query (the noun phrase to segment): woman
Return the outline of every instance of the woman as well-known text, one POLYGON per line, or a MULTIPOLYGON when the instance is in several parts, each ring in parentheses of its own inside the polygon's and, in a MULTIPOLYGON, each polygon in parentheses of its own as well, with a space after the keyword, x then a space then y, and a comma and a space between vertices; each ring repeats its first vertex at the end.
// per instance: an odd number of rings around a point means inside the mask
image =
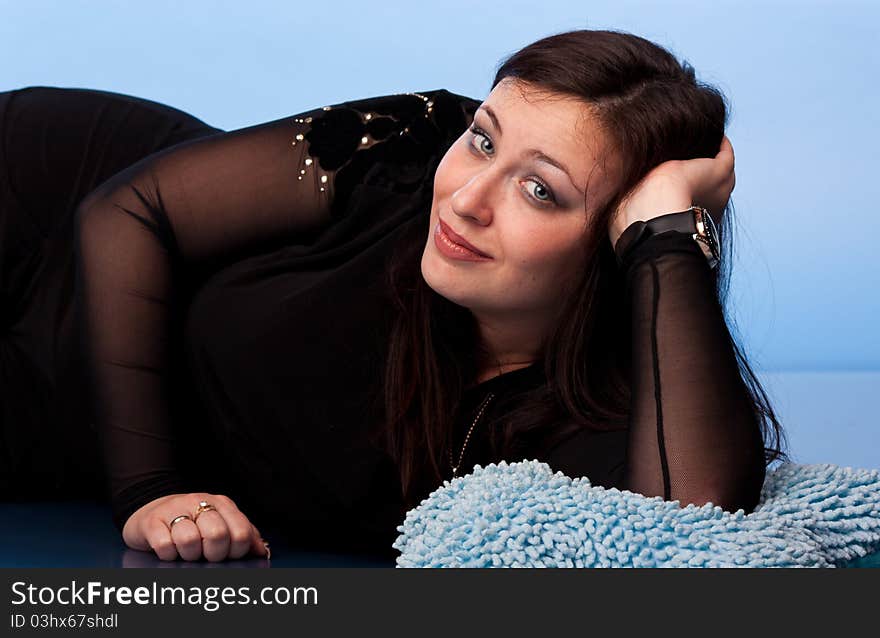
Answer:
MULTIPOLYGON (((294 543, 387 553, 406 512, 446 480, 468 473, 476 464, 537 458, 570 476, 671 500, 751 511, 759 499, 766 463, 785 455, 764 442, 782 431, 757 381, 728 332, 720 299, 725 256, 698 204, 714 217, 723 238, 735 172, 722 95, 696 82, 693 70, 653 43, 626 33, 580 30, 544 38, 515 53, 501 66, 483 103, 442 89, 344 102, 227 133, 154 103, 94 92, 39 94, 38 104, 22 108, 40 112, 4 159, 15 172, 2 209, 14 228, 16 185, 32 179, 33 209, 43 205, 36 192, 51 191, 75 214, 55 213, 76 232, 50 250, 54 276, 26 294, 45 294, 61 336, 47 354, 34 344, 26 363, 51 378, 38 398, 34 379, 7 370, 3 428, 12 457, 22 430, 51 447, 56 429, 78 428, 70 439, 98 432, 114 517, 127 545, 169 560, 221 559, 264 553, 257 522, 280 526, 294 543), (43 149, 41 127, 73 115, 82 99, 96 112, 162 113, 161 151, 109 136, 101 151, 140 150, 136 161, 119 154, 115 173, 105 181, 93 150, 94 122, 83 116, 43 149), (73 161, 59 173, 35 174, 20 167, 38 165, 50 148, 73 161), (83 199, 67 178, 87 175, 96 186, 83 199), (55 396, 81 391, 93 399, 87 408, 55 396), (47 399, 56 412, 37 413, 47 399), (79 386, 72 371, 88 373, 79 386)), ((4 275, 25 269, 42 236, 29 230, 30 251, 4 253, 4 275)), ((157 128, 123 118, 96 127, 155 140, 157 128)), ((12 473, 20 488, 27 475, 12 473)))

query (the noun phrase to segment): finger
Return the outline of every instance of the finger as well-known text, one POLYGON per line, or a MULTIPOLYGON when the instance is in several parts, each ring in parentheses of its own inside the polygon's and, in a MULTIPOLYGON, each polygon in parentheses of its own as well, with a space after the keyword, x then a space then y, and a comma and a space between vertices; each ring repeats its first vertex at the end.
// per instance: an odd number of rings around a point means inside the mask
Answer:
POLYGON ((131 515, 124 525, 122 533, 125 544, 130 548, 142 551, 153 551, 149 543, 147 537, 148 526, 145 524, 150 520, 150 516, 139 516, 131 515))
POLYGON ((271 554, 269 547, 269 543, 263 538, 259 530, 255 525, 251 525, 252 531, 250 550, 254 555, 270 558, 271 554))
MULTIPOLYGON (((218 510, 208 510, 203 512, 195 519, 202 539, 202 552, 206 559, 213 562, 224 560, 229 555, 230 537, 230 532, 226 522, 218 510)), ((208 502, 214 504, 213 500, 208 502)))
POLYGON ((232 500, 222 495, 216 495, 211 502, 216 507, 216 511, 220 513, 227 526, 229 539, 228 557, 234 559, 240 558, 249 552, 253 541, 253 526, 247 518, 238 508, 232 500))
POLYGON ((732 144, 726 134, 724 135, 718 152, 715 158, 730 164, 731 168, 735 162, 735 158, 732 144))
POLYGON ((696 187, 697 193, 701 190, 711 194, 708 199, 726 202, 735 185, 735 161, 732 145, 728 137, 724 135, 718 152, 714 158, 698 165, 691 166, 693 183, 696 187))
POLYGON ((158 558, 165 561, 175 561, 178 557, 178 553, 174 543, 171 537, 171 533, 166 522, 157 514, 148 517, 144 524, 144 536, 151 549, 155 552, 158 558))
POLYGON ((181 558, 187 561, 196 561, 200 559, 202 555, 202 539, 197 525, 191 519, 184 519, 174 524, 171 528, 171 537, 181 558))

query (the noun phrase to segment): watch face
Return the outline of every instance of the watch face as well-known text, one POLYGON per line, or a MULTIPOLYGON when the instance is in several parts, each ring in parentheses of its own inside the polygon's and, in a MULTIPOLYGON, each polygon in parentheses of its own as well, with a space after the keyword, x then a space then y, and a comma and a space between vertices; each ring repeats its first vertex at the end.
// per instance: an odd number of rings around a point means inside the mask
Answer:
POLYGON ((717 229, 711 215, 707 213, 703 217, 706 227, 707 232, 711 238, 712 242, 717 245, 718 241, 718 236, 717 229))
POLYGON ((706 209, 699 208, 699 219, 702 221, 703 233, 697 233, 694 237, 705 247, 704 252, 709 262, 710 268, 715 268, 721 259, 720 247, 717 230, 714 221, 709 213, 706 209))
POLYGON ((701 216, 707 237, 716 250, 720 250, 717 229, 714 221, 708 211, 705 211, 701 216))

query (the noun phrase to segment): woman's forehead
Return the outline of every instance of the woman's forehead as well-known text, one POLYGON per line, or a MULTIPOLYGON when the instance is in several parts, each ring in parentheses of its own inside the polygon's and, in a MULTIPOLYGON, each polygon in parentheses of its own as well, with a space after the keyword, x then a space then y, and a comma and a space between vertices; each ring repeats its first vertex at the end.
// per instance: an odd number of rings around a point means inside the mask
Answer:
POLYGON ((567 169, 576 188, 594 197, 602 197, 596 190, 596 181, 607 182, 610 166, 607 139, 589 103, 583 100, 519 82, 503 80, 490 93, 477 110, 482 116, 483 121, 498 122, 503 142, 514 153, 520 153, 525 157, 536 151, 555 159, 567 169), (488 117, 491 111, 495 118, 488 117))
POLYGON ((562 125, 567 127, 574 123, 581 127, 589 127, 594 123, 589 102, 571 95, 564 94, 541 87, 517 81, 502 80, 489 94, 482 104, 494 106, 496 112, 503 109, 509 116, 524 115, 542 115, 552 118, 562 125))

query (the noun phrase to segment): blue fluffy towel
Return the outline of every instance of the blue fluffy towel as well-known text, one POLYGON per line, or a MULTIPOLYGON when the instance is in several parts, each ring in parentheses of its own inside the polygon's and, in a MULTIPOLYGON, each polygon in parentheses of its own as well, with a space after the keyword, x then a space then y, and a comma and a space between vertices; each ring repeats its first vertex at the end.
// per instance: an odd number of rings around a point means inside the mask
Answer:
POLYGON ((880 549, 880 471, 831 465, 783 463, 768 471, 756 511, 730 513, 713 504, 680 506, 680 502, 592 485, 586 477, 572 479, 537 460, 474 466, 473 473, 446 482, 407 514, 393 547, 400 551, 396 567, 833 567, 880 549))

